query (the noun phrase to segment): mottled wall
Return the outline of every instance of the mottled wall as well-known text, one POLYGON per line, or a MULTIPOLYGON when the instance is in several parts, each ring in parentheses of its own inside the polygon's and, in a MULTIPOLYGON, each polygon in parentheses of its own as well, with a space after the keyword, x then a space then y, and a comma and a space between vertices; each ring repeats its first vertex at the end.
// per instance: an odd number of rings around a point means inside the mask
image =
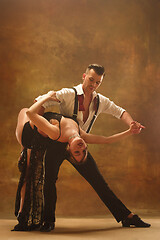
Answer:
MULTIPOLYGON (((17 161, 20 150, 14 134, 18 112, 23 107, 29 107, 35 97, 51 89, 57 90, 63 87, 69 87, 79 83, 83 72, 88 64, 97 62, 105 66, 107 74, 99 91, 129 111, 133 118, 143 123, 146 127, 142 134, 112 145, 90 146, 91 151, 104 177, 116 194, 132 209, 147 209, 151 212, 160 210, 160 194, 159 190, 160 164, 160 150, 159 145, 160 123, 159 96, 160 84, 159 80, 160 72, 159 68, 160 56, 160 0, 154 0, 31 0, 0 0, 0 79, 1 83, 0 94, 1 98, 0 107, 0 172, 1 176, 0 183, 1 202, 0 209, 1 215, 13 215, 14 201, 19 174, 17 167, 17 161)), ((73 216, 92 215, 103 215, 109 213, 85 180, 65 161, 61 168, 58 183, 58 198, 57 215, 73 216)), ((125 129, 125 125, 118 120, 106 115, 101 115, 97 121, 92 132, 99 134, 109 135, 125 129)))

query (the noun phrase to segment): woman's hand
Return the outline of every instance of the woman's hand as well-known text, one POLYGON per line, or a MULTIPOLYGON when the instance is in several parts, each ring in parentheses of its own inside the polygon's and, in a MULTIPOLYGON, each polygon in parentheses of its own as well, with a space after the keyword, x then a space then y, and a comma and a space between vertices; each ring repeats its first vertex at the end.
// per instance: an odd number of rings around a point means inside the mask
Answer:
POLYGON ((130 128, 129 129, 132 134, 139 134, 143 128, 144 130, 145 128, 145 127, 139 123, 135 121, 133 121, 132 123, 131 121, 130 128))
POLYGON ((49 97, 48 101, 49 100, 56 101, 57 102, 61 102, 57 99, 56 94, 56 92, 54 91, 50 91, 45 95, 49 97))

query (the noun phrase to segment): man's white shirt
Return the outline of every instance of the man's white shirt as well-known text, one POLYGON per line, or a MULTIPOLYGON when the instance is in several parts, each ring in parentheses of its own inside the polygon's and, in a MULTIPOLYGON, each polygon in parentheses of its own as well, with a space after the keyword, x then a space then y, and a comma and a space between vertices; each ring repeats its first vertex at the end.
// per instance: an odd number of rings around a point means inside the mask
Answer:
MULTIPOLYGON (((60 101, 59 106, 60 113, 64 115, 64 116, 68 116, 72 117, 73 116, 75 100, 75 91, 71 88, 64 88, 56 92, 56 96, 59 101, 60 101)), ((99 106, 97 114, 97 116, 101 113, 105 113, 110 114, 119 119, 122 115, 125 110, 121 107, 118 106, 112 101, 108 98, 98 93, 99 97, 99 106)), ((83 119, 83 111, 78 110, 77 119, 79 123, 81 128, 86 132, 88 128, 93 117, 95 112, 94 101, 94 100, 97 95, 97 94, 94 90, 91 103, 89 109, 89 114, 88 118, 84 124, 83 119)), ((77 95, 84 95, 83 89, 82 88, 82 84, 78 84, 80 85, 74 87, 77 91, 77 95)), ((53 101, 48 101, 42 105, 44 106, 42 107, 46 108, 54 106, 57 103, 53 101)), ((39 96, 40 97, 36 98, 37 102, 42 96, 39 96)), ((78 108, 79 110, 79 105, 78 108)))

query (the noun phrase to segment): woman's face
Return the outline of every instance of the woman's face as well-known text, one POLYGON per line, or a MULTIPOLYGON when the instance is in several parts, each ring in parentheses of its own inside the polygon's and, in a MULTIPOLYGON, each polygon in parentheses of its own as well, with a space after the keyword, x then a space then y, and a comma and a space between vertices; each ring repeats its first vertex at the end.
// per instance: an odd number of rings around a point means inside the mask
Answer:
POLYGON ((76 159, 76 162, 81 163, 82 163, 86 160, 87 154, 87 146, 85 142, 82 138, 78 137, 75 137, 70 144, 69 148, 72 156, 75 161, 76 159))

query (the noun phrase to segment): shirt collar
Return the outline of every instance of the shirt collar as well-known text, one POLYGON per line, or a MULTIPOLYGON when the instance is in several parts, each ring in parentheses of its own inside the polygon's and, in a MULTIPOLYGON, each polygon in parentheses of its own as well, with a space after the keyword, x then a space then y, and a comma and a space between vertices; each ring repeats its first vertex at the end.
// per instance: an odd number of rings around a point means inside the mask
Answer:
MULTIPOLYGON (((76 86, 73 87, 77 90, 77 95, 84 95, 84 90, 83 92, 82 84, 80 84, 76 86)), ((91 99, 94 99, 97 95, 96 91, 94 91, 93 94, 93 98, 91 99)))

